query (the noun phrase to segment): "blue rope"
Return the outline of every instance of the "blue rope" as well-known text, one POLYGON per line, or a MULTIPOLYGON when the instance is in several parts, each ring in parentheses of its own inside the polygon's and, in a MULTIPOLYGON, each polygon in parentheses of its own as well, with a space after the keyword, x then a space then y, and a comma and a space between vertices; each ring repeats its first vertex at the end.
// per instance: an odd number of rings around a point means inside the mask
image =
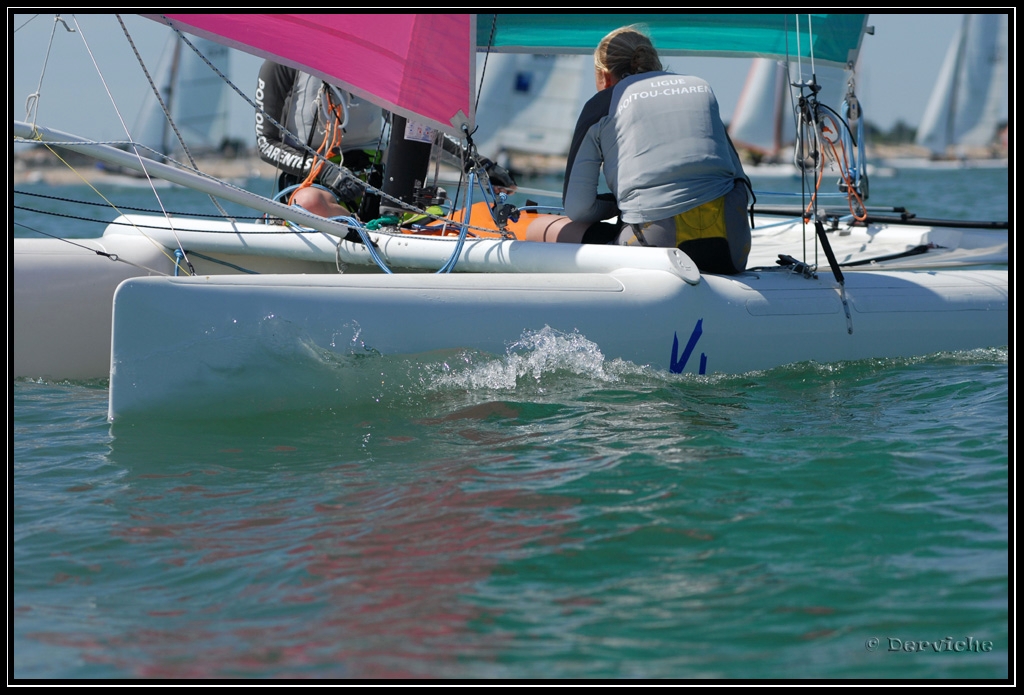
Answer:
POLYGON ((461 228, 453 253, 449 259, 435 274, 447 274, 452 272, 456 265, 461 253, 469 228, 469 218, 473 203, 472 199, 473 197, 475 174, 471 171, 469 175, 470 179, 464 203, 464 207, 463 220, 460 226, 461 228))
MULTIPOLYGON (((460 225, 460 232, 451 256, 436 273, 441 274, 451 273, 460 258, 469 230, 469 212, 472 208, 472 193, 474 189, 474 183, 478 184, 486 200, 488 192, 481 177, 477 177, 471 172, 465 207, 464 219, 460 225)), ((328 218, 345 224, 356 231, 376 264, 387 274, 393 274, 379 254, 374 244, 367 233, 366 228, 356 218, 344 216, 328 218)), ((273 201, 279 202, 300 186, 294 185, 281 190, 275 195, 273 201)), ((317 230, 286 221, 287 226, 302 232, 313 232, 317 230)), ((323 190, 329 190, 321 186, 312 184, 323 190)), ((490 192, 493 197, 494 193, 492 188, 490 192)), ((487 185, 491 186, 488 180, 487 185)))
POLYGON ((330 218, 331 220, 345 224, 350 228, 355 230, 366 247, 371 257, 378 266, 387 274, 393 274, 379 254, 376 247, 363 226, 355 217, 338 216, 330 218))
MULTIPOLYGON (((370 238, 365 228, 356 218, 347 216, 335 216, 327 219, 345 224, 351 229, 355 230, 366 247, 373 261, 387 274, 393 274, 379 254, 376 247, 370 238)), ((275 195, 273 200, 278 203, 301 185, 294 185, 284 188, 275 195)), ((286 225, 300 232, 317 232, 317 230, 287 221, 286 225)), ((315 184, 311 184, 317 188, 330 192, 328 188, 315 184)), ((293 206, 299 209, 303 209, 301 205, 294 204, 293 206)))

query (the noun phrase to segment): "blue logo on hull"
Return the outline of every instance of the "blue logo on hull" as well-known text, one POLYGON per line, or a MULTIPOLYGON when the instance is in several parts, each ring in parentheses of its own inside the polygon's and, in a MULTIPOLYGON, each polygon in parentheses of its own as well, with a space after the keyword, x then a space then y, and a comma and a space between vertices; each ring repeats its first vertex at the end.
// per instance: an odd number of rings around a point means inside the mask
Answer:
MULTIPOLYGON (((702 318, 697 321, 681 356, 678 352, 679 344, 677 333, 674 333, 672 350, 670 362, 670 372, 675 373, 682 373, 698 341, 702 334, 702 318)), ((698 373, 702 375, 706 373, 707 359, 706 354, 701 352, 698 373)))

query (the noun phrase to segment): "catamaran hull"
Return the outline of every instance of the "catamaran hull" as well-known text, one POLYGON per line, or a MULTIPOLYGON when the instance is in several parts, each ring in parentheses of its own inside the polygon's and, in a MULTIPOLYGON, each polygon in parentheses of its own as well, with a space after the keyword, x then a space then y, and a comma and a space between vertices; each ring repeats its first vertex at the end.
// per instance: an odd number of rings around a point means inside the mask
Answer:
POLYGON ((687 373, 740 373, 804 361, 824 362, 926 354, 1008 344, 1007 271, 850 274, 847 278, 847 317, 839 288, 830 275, 813 279, 781 271, 749 273, 737 277, 705 276, 694 284, 666 270, 625 269, 608 273, 308 276, 231 276, 130 279, 119 286, 114 301, 109 413, 110 420, 158 412, 194 415, 204 412, 238 415, 347 404, 350 366, 365 358, 466 350, 502 355, 527 333, 548 330, 580 335, 597 346, 606 358, 618 358, 668 371, 687 373))
MULTIPOLYGON (((85 240, 13 239, 13 376, 58 379, 104 379, 110 374, 111 301, 118 283, 133 276, 176 274, 174 250, 180 245, 188 251, 192 270, 200 275, 238 274, 245 271, 266 274, 295 274, 380 273, 366 247, 320 232, 296 233, 282 226, 193 219, 169 219, 135 214, 113 221, 101 238, 85 240)), ((1006 231, 881 224, 830 231, 838 262, 859 264, 849 269, 918 269, 1006 263, 1009 255, 1006 231), (923 253, 908 253, 908 249, 927 250, 923 253)), ((455 266, 456 272, 602 273, 628 266, 681 272, 679 251, 515 242, 492 238, 468 239, 455 266)), ((452 238, 370 234, 385 262, 399 272, 437 270, 449 260, 457 242, 452 238)), ((774 266, 779 254, 802 255, 804 228, 794 220, 767 217, 758 219, 749 266, 774 266)))
POLYGON ((120 237, 112 244, 110 239, 82 239, 69 243, 58 240, 18 238, 14 240, 13 268, 12 335, 13 377, 23 377, 82 380, 107 378, 109 370, 112 295, 118 284, 124 280, 152 272, 166 275, 172 266, 165 251, 143 237, 120 237), (116 262, 107 254, 112 254, 119 258, 130 259, 131 263, 116 262))

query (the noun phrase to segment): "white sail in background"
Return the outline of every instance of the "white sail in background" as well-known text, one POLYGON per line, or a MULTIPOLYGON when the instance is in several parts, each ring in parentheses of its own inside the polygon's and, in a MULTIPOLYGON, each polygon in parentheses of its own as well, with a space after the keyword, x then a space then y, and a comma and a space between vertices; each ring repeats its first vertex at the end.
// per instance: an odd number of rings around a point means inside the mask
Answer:
MULTIPOLYGON (((727 129, 735 146, 760 155, 766 163, 792 160, 792 148, 796 139, 796 124, 795 109, 800 91, 791 87, 790 83, 809 82, 812 76, 806 69, 801 73, 799 65, 793 63, 788 70, 785 62, 766 58, 755 58, 727 129)), ((846 71, 838 68, 821 66, 814 76, 821 89, 818 97, 820 102, 839 112, 846 92, 846 71)))
POLYGON ((736 148, 747 149, 761 155, 770 161, 778 159, 785 148, 793 144, 795 133, 795 121, 788 87, 785 63, 765 58, 754 58, 752 65, 728 128, 730 136, 736 148))
POLYGON ((475 138, 479 150, 484 153, 537 154, 565 157, 568 153, 577 119, 585 102, 596 93, 592 56, 586 55, 543 55, 492 53, 486 56, 480 52, 477 59, 477 76, 483 75, 477 116, 478 130, 475 138))
MULTIPOLYGON (((170 112, 174 123, 190 148, 216 148, 227 134, 229 110, 228 89, 225 83, 195 52, 172 33, 168 40, 153 78, 164 104, 170 112)), ((133 135, 135 141, 162 154, 171 155, 180 151, 181 147, 155 96, 150 92, 141 110, 133 135)), ((224 46, 202 38, 188 38, 204 56, 224 74, 228 75, 230 50, 224 46)))
POLYGON ((954 37, 940 71, 938 80, 927 105, 916 139, 917 144, 929 148, 935 155, 942 155, 951 147, 985 147, 993 142, 1008 89, 1007 62, 1007 16, 999 14, 967 14, 954 37))

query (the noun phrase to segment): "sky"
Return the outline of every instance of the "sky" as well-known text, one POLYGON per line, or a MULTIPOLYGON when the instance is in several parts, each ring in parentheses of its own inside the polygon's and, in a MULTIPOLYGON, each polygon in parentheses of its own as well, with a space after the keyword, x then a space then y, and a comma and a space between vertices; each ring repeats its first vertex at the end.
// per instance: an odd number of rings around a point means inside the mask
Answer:
MULTIPOLYGON (((13 37, 13 61, 9 63, 9 109, 15 120, 26 120, 26 99, 38 89, 37 123, 48 127, 99 140, 125 140, 123 121, 132 128, 149 86, 115 16, 98 14, 64 15, 67 24, 79 30, 70 34, 49 15, 8 14, 8 35, 13 37), (103 79, 99 77, 93 61, 99 66, 103 79)), ((857 92, 867 120, 887 131, 899 121, 914 127, 919 124, 941 64, 962 15, 956 14, 871 14, 868 23, 875 28, 874 34, 865 36, 858 67, 857 92)), ((666 61, 672 70, 697 75, 707 80, 716 92, 724 120, 730 120, 751 62, 746 59, 671 58, 666 61)), ((154 71, 169 30, 157 22, 134 15, 121 16, 149 70, 154 71)), ((232 56, 231 78, 247 95, 253 92, 261 59, 238 52, 232 56)), ((252 108, 237 96, 232 101, 230 134, 247 141, 253 137, 252 108)))

